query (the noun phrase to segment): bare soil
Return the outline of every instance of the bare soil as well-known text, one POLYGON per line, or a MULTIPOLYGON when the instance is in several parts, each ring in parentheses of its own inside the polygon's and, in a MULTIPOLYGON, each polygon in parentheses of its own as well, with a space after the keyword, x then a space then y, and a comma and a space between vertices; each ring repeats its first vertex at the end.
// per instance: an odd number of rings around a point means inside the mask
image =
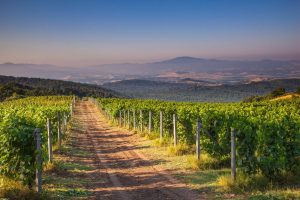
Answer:
POLYGON ((158 163, 164 160, 151 160, 139 152, 139 149, 145 148, 137 144, 139 136, 129 131, 110 126, 107 121, 100 112, 95 105, 87 101, 78 101, 76 105, 74 117, 80 125, 81 129, 73 130, 72 137, 72 144, 74 148, 88 152, 88 155, 77 157, 73 157, 77 163, 80 162, 93 168, 80 178, 87 180, 86 189, 92 193, 89 199, 118 200, 135 200, 139 199, 146 200, 163 199, 186 200, 205 199, 205 197, 194 191, 188 188, 185 184, 180 182, 171 176, 169 172, 154 166, 158 163))

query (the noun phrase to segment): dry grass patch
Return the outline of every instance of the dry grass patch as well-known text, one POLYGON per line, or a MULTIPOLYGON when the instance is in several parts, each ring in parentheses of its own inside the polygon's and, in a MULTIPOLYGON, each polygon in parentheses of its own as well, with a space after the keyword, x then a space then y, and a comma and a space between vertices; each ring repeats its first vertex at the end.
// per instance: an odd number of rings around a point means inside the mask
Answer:
POLYGON ((169 146, 167 149, 167 153, 170 155, 174 155, 179 156, 183 155, 188 154, 191 152, 191 148, 185 143, 179 143, 178 145, 174 146, 169 146))
POLYGON ((28 188, 28 187, 23 185, 22 183, 11 179, 4 176, 0 176, 0 198, 8 199, 13 200, 20 200, 18 199, 27 200, 35 200, 50 199, 48 195, 45 193, 39 194, 33 190, 28 188))

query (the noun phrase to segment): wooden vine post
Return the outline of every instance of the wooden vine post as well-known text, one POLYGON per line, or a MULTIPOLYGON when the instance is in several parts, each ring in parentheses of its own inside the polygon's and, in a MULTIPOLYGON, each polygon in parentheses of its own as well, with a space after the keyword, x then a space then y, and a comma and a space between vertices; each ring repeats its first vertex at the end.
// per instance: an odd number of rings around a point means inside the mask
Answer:
POLYGON ((42 191, 42 157, 41 140, 40 129, 36 128, 34 132, 34 136, 36 143, 36 176, 35 183, 36 187, 36 191, 39 193, 43 192, 42 191))
POLYGON ((235 129, 233 128, 231 128, 231 178, 233 182, 236 180, 236 150, 235 135, 235 129))
POLYGON ((64 115, 64 123, 65 133, 67 129, 67 117, 68 116, 64 115))
POLYGON ((73 103, 71 103, 70 108, 70 115, 73 116, 73 103))
POLYGON ((51 163, 53 161, 53 157, 52 144, 52 133, 51 126, 51 122, 49 118, 47 118, 47 124, 48 140, 48 154, 49 162, 51 163))
POLYGON ((119 114, 119 126, 122 127, 122 111, 120 109, 119 114))
POLYGON ((177 124, 176 119, 176 114, 173 114, 173 128, 174 142, 174 144, 175 148, 177 145, 177 126, 176 122, 177 124))
POLYGON ((196 142, 196 149, 197 159, 200 160, 200 153, 201 149, 200 148, 200 134, 201 126, 202 126, 200 121, 198 118, 197 123, 197 127, 196 142))
POLYGON ((71 115, 72 117, 74 113, 75 103, 75 96, 74 96, 70 107, 71 115))
POLYGON ((153 112, 149 111, 149 119, 148 130, 150 134, 152 130, 152 113, 153 112))
POLYGON ((163 114, 161 110, 160 112, 160 141, 162 141, 163 137, 163 114))
POLYGON ((66 117, 65 113, 63 111, 62 125, 62 132, 65 133, 66 131, 67 124, 66 117))
POLYGON ((136 129, 136 112, 137 111, 133 110, 133 127, 135 131, 136 129))
POLYGON ((126 128, 126 110, 123 110, 124 121, 123 119, 124 123, 122 124, 124 124, 124 128, 126 128))
POLYGON ((128 120, 128 129, 130 129, 130 110, 126 111, 128 112, 127 115, 128 113, 128 118, 127 116, 128 120))
POLYGON ((61 121, 60 123, 61 119, 60 121, 61 116, 60 118, 60 112, 58 112, 58 122, 57 120, 58 124, 58 148, 60 152, 61 148, 61 143, 62 139, 61 126, 61 121))
POLYGON ((141 109, 140 112, 140 131, 143 132, 143 113, 141 109))

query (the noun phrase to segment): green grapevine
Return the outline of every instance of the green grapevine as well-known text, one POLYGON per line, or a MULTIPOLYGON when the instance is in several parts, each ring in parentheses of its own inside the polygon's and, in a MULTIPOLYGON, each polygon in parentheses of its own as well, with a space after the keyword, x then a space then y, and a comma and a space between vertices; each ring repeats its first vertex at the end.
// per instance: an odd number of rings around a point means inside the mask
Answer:
MULTIPOLYGON (((115 99, 117 98, 107 99, 102 98, 98 100, 104 110, 111 115, 117 120, 119 117, 119 112, 123 110, 129 110, 132 114, 134 109, 138 114, 141 109, 143 112, 143 119, 142 123, 146 127, 148 120, 148 111, 151 110, 153 118, 153 130, 158 133, 159 127, 159 112, 162 111, 164 116, 163 123, 164 134, 172 138, 172 116, 175 112, 178 117, 178 123, 177 128, 179 141, 184 142, 190 145, 195 144, 196 126, 196 122, 199 118, 202 124, 201 133, 201 149, 217 159, 229 160, 230 156, 230 131, 232 127, 236 130, 237 158, 237 165, 242 172, 249 174, 262 173, 269 177, 276 176, 285 171, 296 171, 299 167, 300 145, 300 100, 296 99, 272 102, 268 101, 253 103, 197 103, 167 102, 151 100, 115 99)), ((137 124, 141 123, 140 115, 137 115, 137 124)))
POLYGON ((41 131, 43 150, 43 155, 44 159, 48 159, 46 155, 47 149, 47 139, 46 124, 47 118, 51 119, 53 130, 53 142, 56 142, 57 130, 57 112, 59 111, 68 114, 70 112, 69 108, 72 97, 65 96, 51 97, 32 97, 16 100, 8 101, 0 103, 0 173, 15 179, 23 181, 24 184, 31 185, 34 179, 35 170, 36 166, 35 161, 35 144, 33 132, 38 127, 41 131))

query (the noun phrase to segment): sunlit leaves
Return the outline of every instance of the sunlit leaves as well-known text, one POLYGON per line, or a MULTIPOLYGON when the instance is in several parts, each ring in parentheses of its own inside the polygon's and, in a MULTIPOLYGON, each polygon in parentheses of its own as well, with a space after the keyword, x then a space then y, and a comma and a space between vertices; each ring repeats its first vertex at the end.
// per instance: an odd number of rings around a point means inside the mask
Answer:
MULTIPOLYGON (((59 111, 69 113, 69 105, 71 101, 71 97, 31 97, 18 100, 9 101, 0 103, 0 173, 15 179, 20 180, 25 184, 31 185, 33 181, 35 172, 35 143, 33 133, 36 127, 42 131, 42 141, 45 145, 47 139, 46 126, 46 121, 49 117, 53 123, 53 127, 57 127, 57 112, 59 111)), ((53 131, 54 137, 57 133, 57 129, 54 128, 53 131)), ((44 145, 43 154, 46 154, 47 152, 44 145)), ((57 136, 52 138, 56 141, 57 136)))
MULTIPOLYGON (((236 129, 237 161, 237 165, 240 170, 248 174, 261 173, 271 178, 279 174, 284 171, 296 171, 299 167, 300 148, 300 99, 269 102, 270 101, 250 103, 190 103, 166 102, 151 100, 106 99, 101 98, 99 101, 105 110, 118 119, 120 110, 143 110, 143 123, 147 126, 148 118, 148 111, 151 110, 153 118, 154 131, 159 131, 159 111, 163 111, 164 119, 163 123, 164 127, 164 134, 172 136, 172 114, 176 112, 178 119, 178 136, 179 140, 191 145, 195 144, 196 122, 198 118, 202 121, 201 137, 201 149, 218 159, 228 158, 230 155, 230 128, 232 127, 236 129)), ((139 123, 140 118, 136 117, 139 123)))

